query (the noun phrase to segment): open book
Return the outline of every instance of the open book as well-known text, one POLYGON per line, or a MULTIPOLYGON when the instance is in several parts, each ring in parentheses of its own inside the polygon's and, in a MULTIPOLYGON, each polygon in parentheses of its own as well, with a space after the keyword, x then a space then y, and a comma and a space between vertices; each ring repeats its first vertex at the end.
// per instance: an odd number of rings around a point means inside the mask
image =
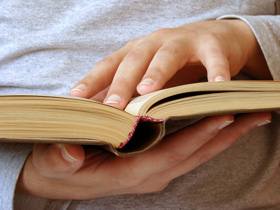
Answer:
POLYGON ((228 82, 207 82, 184 85, 162 90, 132 99, 124 111, 104 104, 87 99, 59 96, 37 95, 0 95, 0 141, 10 142, 51 143, 89 144, 101 146, 120 156, 134 155, 143 152, 157 144, 166 134, 166 122, 173 120, 199 118, 207 116, 265 111, 271 111, 280 110, 280 82, 270 81, 232 81, 228 82))

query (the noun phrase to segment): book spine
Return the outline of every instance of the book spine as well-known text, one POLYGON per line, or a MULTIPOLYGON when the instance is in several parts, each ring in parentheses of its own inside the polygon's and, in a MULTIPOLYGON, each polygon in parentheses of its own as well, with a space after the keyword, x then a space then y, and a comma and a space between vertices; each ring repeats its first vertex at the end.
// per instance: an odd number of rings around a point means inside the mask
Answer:
POLYGON ((157 119, 147 116, 138 116, 136 120, 133 125, 132 129, 127 138, 124 142, 120 144, 119 149, 123 148, 130 140, 134 134, 138 124, 139 124, 140 121, 156 123, 160 123, 165 121, 167 119, 157 119))

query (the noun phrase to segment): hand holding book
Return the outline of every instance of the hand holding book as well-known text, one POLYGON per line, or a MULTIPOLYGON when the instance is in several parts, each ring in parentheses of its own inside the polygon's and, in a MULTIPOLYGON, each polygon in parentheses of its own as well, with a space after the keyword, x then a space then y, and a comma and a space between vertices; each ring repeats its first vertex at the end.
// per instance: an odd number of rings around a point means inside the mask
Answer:
POLYGON ((104 101, 106 103, 117 108, 124 109, 132 96, 136 91, 142 95, 161 89, 176 73, 180 71, 179 76, 183 77, 185 83, 193 83, 207 76, 209 82, 222 80, 227 81, 242 69, 258 79, 271 79, 267 69, 266 63, 253 33, 248 25, 244 22, 240 20, 221 20, 217 21, 209 21, 192 23, 181 26, 177 28, 159 30, 141 38, 131 41, 121 49, 114 52, 101 61, 72 89, 71 94, 79 97, 90 98, 104 90, 108 91, 104 101), (196 71, 193 70, 193 66, 196 66, 196 71))
POLYGON ((271 117, 269 113, 255 113, 240 116, 234 119, 232 115, 219 116, 207 118, 196 124, 181 131, 169 136, 156 147, 144 153, 137 156, 122 158, 95 147, 83 147, 79 145, 41 144, 36 144, 32 154, 28 159, 23 169, 17 185, 17 191, 41 197, 57 199, 91 199, 104 196, 112 195, 138 193, 148 193, 162 190, 173 179, 194 169, 204 162, 210 159, 227 148, 241 136, 260 125, 268 123, 271 117))

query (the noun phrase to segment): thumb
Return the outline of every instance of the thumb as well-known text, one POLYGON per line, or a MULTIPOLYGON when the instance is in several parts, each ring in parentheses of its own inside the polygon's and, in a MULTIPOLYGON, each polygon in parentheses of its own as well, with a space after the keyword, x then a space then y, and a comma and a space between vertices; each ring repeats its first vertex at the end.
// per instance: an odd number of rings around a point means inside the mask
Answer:
POLYGON ((45 144, 35 144, 33 149, 32 160, 34 166, 41 175, 46 177, 55 178, 66 178, 74 174, 82 165, 84 161, 85 157, 83 146, 77 145, 52 144, 51 145, 45 144))

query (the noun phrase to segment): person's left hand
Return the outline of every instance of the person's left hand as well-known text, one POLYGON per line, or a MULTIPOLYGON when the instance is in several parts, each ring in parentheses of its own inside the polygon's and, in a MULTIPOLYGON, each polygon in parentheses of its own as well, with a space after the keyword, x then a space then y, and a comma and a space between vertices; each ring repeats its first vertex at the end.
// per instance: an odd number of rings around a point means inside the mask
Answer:
POLYGON ((90 199, 112 195, 155 192, 163 189, 167 186, 169 182, 177 177, 189 172, 226 149, 241 136, 247 133, 258 126, 269 123, 271 119, 270 113, 253 113, 234 117, 229 115, 209 117, 202 120, 197 123, 182 130, 166 137, 157 146, 146 152, 136 156, 124 158, 116 156, 104 150, 94 147, 77 145, 45 144, 35 144, 33 151, 27 160, 23 168, 17 184, 17 191, 35 196, 56 199, 90 199))

